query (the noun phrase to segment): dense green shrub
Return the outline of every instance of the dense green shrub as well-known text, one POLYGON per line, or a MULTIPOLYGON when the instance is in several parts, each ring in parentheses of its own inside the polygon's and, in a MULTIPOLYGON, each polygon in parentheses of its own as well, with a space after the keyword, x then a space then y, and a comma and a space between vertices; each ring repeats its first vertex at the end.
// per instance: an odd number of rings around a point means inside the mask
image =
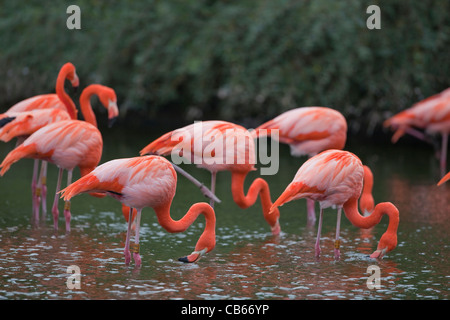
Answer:
POLYGON ((118 1, 26 1, 2 0, 0 13, 0 112, 17 101, 35 94, 54 91, 54 84, 59 67, 68 60, 75 64, 83 87, 95 81, 116 88, 121 110, 134 110, 150 118, 166 114, 186 120, 219 118, 237 121, 252 119, 256 124, 285 110, 305 105, 323 105, 338 109, 350 119, 359 119, 350 125, 356 130, 361 123, 366 133, 390 114, 408 107, 416 101, 449 87, 450 54, 450 2, 446 0, 398 1, 266 0, 221 1, 217 0, 118 1), (371 3, 381 7, 381 30, 368 30, 366 26, 366 9, 371 3), (68 4, 77 4, 81 9, 81 30, 67 30, 66 25, 68 4))

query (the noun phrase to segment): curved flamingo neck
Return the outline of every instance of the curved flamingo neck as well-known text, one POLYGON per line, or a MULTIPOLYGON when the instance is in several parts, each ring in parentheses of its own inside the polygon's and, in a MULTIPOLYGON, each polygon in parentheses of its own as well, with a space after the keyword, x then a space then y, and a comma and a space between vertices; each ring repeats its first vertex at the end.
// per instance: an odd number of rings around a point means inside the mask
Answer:
POLYGON ((97 127, 97 124, 96 117, 92 109, 92 106, 90 100, 93 95, 98 95, 101 89, 101 86, 97 85, 93 84, 95 85, 91 85, 84 89, 80 97, 80 107, 85 121, 90 123, 97 127))
POLYGON ((59 74, 58 75, 56 83, 56 93, 60 99, 66 107, 67 111, 72 119, 77 119, 77 110, 75 104, 68 94, 65 91, 64 85, 65 81, 68 77, 69 73, 73 71, 69 66, 65 65, 66 66, 63 66, 59 74))
POLYGON ((269 213, 272 205, 269 186, 267 182, 264 179, 260 178, 255 179, 249 188, 247 195, 245 195, 244 190, 244 182, 248 172, 232 172, 231 183, 232 192, 233 198, 237 205, 242 208, 245 209, 251 206, 256 202, 258 195, 260 195, 263 213, 264 217, 269 224, 272 228, 278 225, 279 212, 278 208, 271 213, 269 213))
POLYGON ((362 193, 360 199, 360 210, 364 213, 369 213, 373 211, 374 205, 374 200, 372 195, 373 185, 373 176, 372 172, 369 167, 368 167, 364 165, 363 167, 364 171, 364 181, 362 193))
POLYGON ((165 230, 171 233, 176 233, 185 231, 197 218, 201 214, 205 215, 205 228, 196 245, 195 250, 200 251, 206 248, 208 253, 215 247, 215 230, 216 220, 214 211, 211 206, 206 203, 195 203, 181 219, 177 221, 172 219, 170 215, 170 211, 171 201, 156 208, 154 208, 159 223, 165 230))
POLYGON ((396 235, 399 223, 399 212, 393 204, 388 202, 380 203, 376 205, 373 212, 368 216, 362 216, 358 211, 357 202, 358 198, 351 198, 344 204, 343 208, 346 216, 354 226, 361 228, 367 229, 373 227, 381 221, 382 216, 386 214, 389 218, 389 222, 388 227, 386 231, 382 237, 396 238, 396 235))

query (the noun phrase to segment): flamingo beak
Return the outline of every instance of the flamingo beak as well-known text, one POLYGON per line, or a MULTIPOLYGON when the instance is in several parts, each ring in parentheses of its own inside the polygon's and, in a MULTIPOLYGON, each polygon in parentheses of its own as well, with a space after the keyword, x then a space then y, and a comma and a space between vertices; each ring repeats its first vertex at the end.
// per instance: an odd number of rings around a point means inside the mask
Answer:
POLYGON ((373 252, 370 256, 370 258, 378 259, 382 259, 382 257, 386 254, 387 250, 387 248, 383 248, 385 249, 379 249, 373 252))
POLYGON ((117 120, 118 117, 112 117, 114 118, 110 118, 108 121, 108 127, 110 128, 114 125, 117 120))
POLYGON ((185 257, 180 258, 177 260, 186 263, 193 263, 198 261, 201 257, 203 255, 207 252, 207 248, 204 249, 199 251, 195 251, 193 252, 189 255, 185 257))

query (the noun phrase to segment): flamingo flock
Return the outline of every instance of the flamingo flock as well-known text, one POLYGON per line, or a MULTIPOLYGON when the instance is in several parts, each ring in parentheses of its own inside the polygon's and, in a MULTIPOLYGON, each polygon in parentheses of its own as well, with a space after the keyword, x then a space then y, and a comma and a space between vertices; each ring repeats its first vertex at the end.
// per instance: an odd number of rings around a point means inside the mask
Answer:
MULTIPOLYGON (((397 232, 399 224, 399 210, 390 202, 375 203, 372 195, 373 173, 355 154, 344 150, 347 137, 347 125, 345 117, 337 111, 327 107, 303 107, 290 110, 259 126, 253 131, 226 121, 202 121, 200 129, 195 123, 164 134, 141 149, 140 156, 113 160, 100 164, 103 146, 103 142, 90 101, 93 95, 98 96, 100 102, 107 110, 110 123, 120 114, 114 89, 98 84, 91 84, 82 91, 79 102, 83 121, 77 118, 78 111, 74 102, 63 88, 67 79, 74 88, 80 85, 73 63, 66 63, 59 72, 56 83, 56 94, 39 95, 19 102, 0 116, 0 139, 5 142, 17 138, 16 147, 8 154, 0 165, 0 176, 4 175, 16 161, 26 158, 34 159, 32 183, 33 216, 38 219, 41 211, 46 214, 46 188, 47 162, 58 166, 58 177, 52 209, 54 229, 58 229, 58 203, 60 198, 64 199, 65 230, 70 231, 71 210, 70 201, 76 195, 87 193, 95 197, 110 196, 121 203, 124 216, 128 224, 124 252, 125 264, 131 264, 132 256, 136 267, 141 265, 139 234, 142 209, 152 207, 160 225, 170 233, 183 232, 196 221, 199 214, 205 217, 204 229, 192 253, 178 260, 189 263, 195 262, 216 247, 216 205, 220 197, 215 194, 217 173, 228 170, 231 174, 231 193, 234 201, 242 210, 254 206, 259 196, 263 215, 273 235, 280 235, 280 207, 287 202, 304 198, 307 202, 307 224, 314 225, 316 221, 315 202, 319 204, 319 217, 314 255, 321 256, 320 242, 324 208, 337 208, 337 219, 334 255, 336 260, 340 259, 340 226, 342 212, 356 228, 368 229, 378 224, 384 215, 389 216, 389 225, 379 241, 377 248, 369 257, 380 259, 397 247, 397 232), (254 179, 246 193, 244 186, 249 173, 256 170, 255 141, 261 138, 270 138, 289 145, 292 157, 308 156, 284 191, 273 201, 269 183, 261 177, 254 179), (211 201, 194 203, 180 220, 173 220, 169 211, 176 192, 177 174, 181 174, 200 188, 211 201), (211 184, 209 189, 171 161, 174 157, 209 171, 211 175, 211 184), (67 186, 61 187, 63 170, 67 171, 67 186), (75 167, 79 168, 80 178, 72 182, 75 167), (43 162, 38 179, 39 161, 43 162)), ((442 133, 441 172, 445 172, 448 136, 450 129, 450 88, 442 93, 427 99, 387 120, 384 124, 396 130, 393 143, 406 132, 424 140, 423 128, 426 133, 442 133)), ((439 185, 450 179, 449 174, 443 175, 439 185)))

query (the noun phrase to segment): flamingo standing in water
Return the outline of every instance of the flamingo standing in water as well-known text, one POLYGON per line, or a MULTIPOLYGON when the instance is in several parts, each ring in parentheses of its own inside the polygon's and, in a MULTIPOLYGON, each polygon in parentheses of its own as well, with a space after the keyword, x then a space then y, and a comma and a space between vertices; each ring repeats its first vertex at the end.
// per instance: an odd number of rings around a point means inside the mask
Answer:
POLYGON ((360 228, 368 229, 378 224, 385 213, 389 216, 389 223, 387 231, 381 237, 377 249, 370 257, 375 258, 381 258, 388 252, 394 249, 397 245, 397 230, 399 222, 399 211, 391 202, 378 203, 371 214, 365 217, 359 214, 357 204, 363 187, 364 169, 360 159, 350 152, 339 150, 327 150, 309 159, 300 167, 293 180, 271 207, 271 211, 288 202, 302 198, 309 198, 319 202, 320 210, 317 238, 315 246, 316 257, 320 256, 320 239, 323 213, 323 209, 330 207, 337 207, 337 220, 335 244, 335 258, 340 259, 340 242, 339 238, 341 213, 343 208, 345 214, 352 224, 360 228))
MULTIPOLYGON (((1 140, 6 142, 18 136, 18 145, 29 135, 41 127, 51 122, 67 119, 77 119, 77 110, 73 101, 64 89, 65 80, 69 80, 74 88, 79 87, 79 79, 76 73, 75 66, 69 62, 62 66, 58 75, 56 82, 55 94, 44 94, 29 98, 17 103, 0 116, 0 132, 1 140), (13 129, 18 121, 21 132, 13 130, 13 129), (54 112, 43 111, 51 108, 54 112), (39 122, 34 120, 39 118, 39 122)), ((35 206, 41 198, 46 199, 46 180, 47 162, 43 161, 41 167, 41 172, 38 183, 37 173, 39 166, 39 160, 35 159, 34 163, 32 183, 33 212, 40 208, 35 206)), ((46 212, 45 201, 42 201, 43 207, 43 211, 46 212)))
POLYGON ((136 266, 141 265, 141 258, 139 252, 139 228, 142 209, 146 207, 152 207, 157 215, 158 221, 165 230, 172 233, 185 231, 197 218, 202 213, 205 217, 205 228, 195 247, 195 251, 189 255, 178 260, 185 262, 196 262, 206 253, 211 251, 215 246, 215 214, 213 208, 206 203, 197 203, 192 205, 184 217, 177 221, 173 220, 170 215, 170 207, 176 191, 177 175, 171 163, 164 158, 157 156, 145 156, 132 158, 112 160, 101 165, 88 174, 71 184, 60 192, 66 201, 83 192, 100 192, 111 196, 130 208, 127 233, 124 253, 126 264, 130 263, 131 259, 130 246, 136 266), (130 237, 132 220, 131 216, 133 208, 137 209, 135 235, 134 244, 130 245, 130 237))
MULTIPOLYGON (((283 113, 271 120, 257 127, 254 132, 255 137, 261 137, 270 136, 275 139, 290 146, 291 155, 297 157, 305 155, 311 157, 323 151, 330 149, 343 149, 345 145, 347 136, 347 123, 345 118, 339 111, 325 107, 311 106, 313 107, 302 107, 290 110, 283 113), (271 135, 276 130, 278 135, 271 135)), ((366 180, 369 185, 366 189, 363 205, 364 209, 368 211, 372 209, 370 203, 374 201, 369 191, 373 183, 370 179, 372 175, 370 170, 367 166, 365 170, 367 174, 366 180)), ((313 226, 316 220, 315 209, 315 202, 311 199, 307 198, 307 223, 313 226)))
POLYGON ((392 138, 393 143, 397 142, 400 137, 407 133, 416 137, 422 140, 428 140, 422 132, 416 129, 424 129, 426 133, 440 133, 442 136, 442 142, 440 156, 440 173, 442 178, 446 171, 448 139, 450 131, 450 87, 442 92, 432 96, 415 104, 410 108, 403 111, 386 120, 383 124, 387 127, 391 127, 395 132, 392 138))
MULTIPOLYGON (((255 170, 255 150, 253 138, 246 128, 224 121, 203 121, 167 133, 149 144, 140 151, 140 155, 153 154, 164 156, 172 154, 172 158, 176 155, 188 160, 200 167, 211 172, 211 192, 215 193, 216 176, 217 172, 227 170, 231 172, 231 189, 234 201, 240 207, 244 209, 253 205, 260 195, 264 217, 271 228, 272 234, 279 234, 280 230, 279 221, 279 211, 275 210, 273 214, 269 215, 269 210, 272 204, 268 182, 261 178, 255 179, 249 188, 247 195, 244 194, 244 182, 247 175, 250 171, 255 170)), ((210 205, 215 206, 212 199, 210 205)))
MULTIPOLYGON (((98 164, 101 158, 102 152, 103 142, 101 134, 96 126, 96 120, 90 103, 90 99, 93 94, 97 95, 104 106, 108 108, 109 119, 113 119, 117 117, 118 111, 115 93, 113 89, 101 85, 93 84, 84 89, 80 98, 81 109, 86 121, 74 120, 68 120, 56 122, 43 127, 32 134, 20 145, 10 152, 2 162, 0 174, 3 176, 9 169, 12 164, 23 158, 31 158, 45 160, 57 165, 59 169, 56 192, 53 204, 52 211, 55 229, 58 229, 58 218, 59 214, 58 205, 58 197, 57 193, 60 189, 62 176, 64 169, 68 171, 67 180, 67 184, 71 183, 73 169, 78 165, 82 177, 94 169, 98 164)), ((66 223, 66 230, 70 232, 70 202, 66 202, 64 208, 64 212, 66 223)))

